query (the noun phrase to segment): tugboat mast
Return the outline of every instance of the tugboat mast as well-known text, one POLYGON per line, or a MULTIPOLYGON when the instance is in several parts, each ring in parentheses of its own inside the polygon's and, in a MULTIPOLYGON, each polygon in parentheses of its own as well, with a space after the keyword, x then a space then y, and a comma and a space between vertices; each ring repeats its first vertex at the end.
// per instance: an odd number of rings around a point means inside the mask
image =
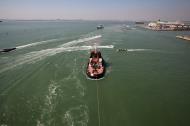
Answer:
POLYGON ((97 51, 96 42, 94 46, 95 46, 95 54, 97 51))

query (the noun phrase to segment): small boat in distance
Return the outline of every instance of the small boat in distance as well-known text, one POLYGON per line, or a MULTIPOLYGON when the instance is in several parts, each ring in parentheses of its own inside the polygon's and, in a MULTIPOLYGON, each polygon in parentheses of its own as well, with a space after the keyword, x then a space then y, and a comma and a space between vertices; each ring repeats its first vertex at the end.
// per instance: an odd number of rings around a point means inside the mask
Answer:
POLYGON ((115 51, 119 52, 127 52, 127 49, 125 48, 120 48, 115 51))
POLYGON ((86 72, 87 76, 92 79, 102 79, 100 78, 104 77, 105 71, 105 64, 104 60, 101 55, 101 52, 96 50, 96 49, 92 51, 91 50, 90 56, 87 67, 86 72))
POLYGON ((7 48, 0 50, 0 53, 14 51, 12 50, 16 50, 15 46, 14 48, 7 48))
POLYGON ((103 25, 99 25, 98 27, 97 25, 97 30, 102 29, 104 29, 104 26, 103 25))
POLYGON ((145 24, 145 22, 141 21, 136 21, 135 24, 145 24))

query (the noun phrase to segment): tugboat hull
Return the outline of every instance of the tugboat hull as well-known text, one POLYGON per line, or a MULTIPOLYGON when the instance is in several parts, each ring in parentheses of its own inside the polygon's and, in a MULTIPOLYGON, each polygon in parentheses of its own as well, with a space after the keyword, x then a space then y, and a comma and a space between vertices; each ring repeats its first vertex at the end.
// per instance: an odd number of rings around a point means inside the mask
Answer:
POLYGON ((90 79, 92 79, 96 80, 100 79, 104 77, 104 74, 94 75, 96 76, 88 74, 87 74, 90 79))
MULTIPOLYGON (((88 67, 87 66, 87 71, 86 72, 87 76, 91 79, 100 79, 104 77, 105 75, 105 70, 106 72, 105 67, 105 61, 103 59, 103 64, 104 68, 102 73, 96 74, 92 74, 92 73, 88 71, 88 67)), ((88 65, 89 67, 89 62, 88 65)))
POLYGON ((101 53, 98 51, 99 52, 93 51, 92 50, 91 55, 89 59, 89 63, 88 61, 86 72, 87 76, 91 79, 100 79, 104 77, 105 73, 105 62, 103 58, 101 57, 101 53))

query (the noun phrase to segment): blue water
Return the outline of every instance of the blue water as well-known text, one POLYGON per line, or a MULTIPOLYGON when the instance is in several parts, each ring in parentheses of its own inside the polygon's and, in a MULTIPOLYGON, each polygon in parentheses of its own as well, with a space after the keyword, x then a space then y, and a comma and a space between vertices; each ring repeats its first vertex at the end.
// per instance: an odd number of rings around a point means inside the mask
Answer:
POLYGON ((32 126, 126 126, 185 126, 190 125, 189 120, 190 108, 189 94, 190 86, 190 57, 190 42, 184 40, 176 39, 175 35, 183 35, 190 34, 190 32, 174 31, 169 32, 163 31, 156 32, 137 27, 132 22, 84 21, 5 21, 0 23, 0 48, 17 47, 17 50, 7 53, 0 53, 0 125, 15 126, 21 126, 23 125, 32 126), (94 48, 95 43, 102 53, 107 65, 105 78, 97 81, 91 80, 87 78, 85 72, 90 50, 94 48), (106 28, 102 30, 96 30, 97 24, 103 24, 106 28), (117 52, 118 48, 128 49, 128 52, 117 52), (132 29, 130 30, 126 29, 124 24, 129 25, 132 29))

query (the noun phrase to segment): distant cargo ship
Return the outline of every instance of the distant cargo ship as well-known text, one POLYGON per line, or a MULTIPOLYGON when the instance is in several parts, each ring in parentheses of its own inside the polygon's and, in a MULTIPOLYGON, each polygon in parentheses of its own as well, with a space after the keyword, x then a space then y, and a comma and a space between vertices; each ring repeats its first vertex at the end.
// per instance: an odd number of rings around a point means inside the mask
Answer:
POLYGON ((89 61, 87 67, 86 73, 89 78, 94 79, 99 79, 103 77, 104 77, 105 71, 105 64, 104 60, 101 55, 101 52, 96 50, 96 49, 92 51, 91 50, 89 61))
POLYGON ((104 29, 104 26, 103 25, 99 25, 98 27, 97 25, 97 30, 102 29, 104 29))

